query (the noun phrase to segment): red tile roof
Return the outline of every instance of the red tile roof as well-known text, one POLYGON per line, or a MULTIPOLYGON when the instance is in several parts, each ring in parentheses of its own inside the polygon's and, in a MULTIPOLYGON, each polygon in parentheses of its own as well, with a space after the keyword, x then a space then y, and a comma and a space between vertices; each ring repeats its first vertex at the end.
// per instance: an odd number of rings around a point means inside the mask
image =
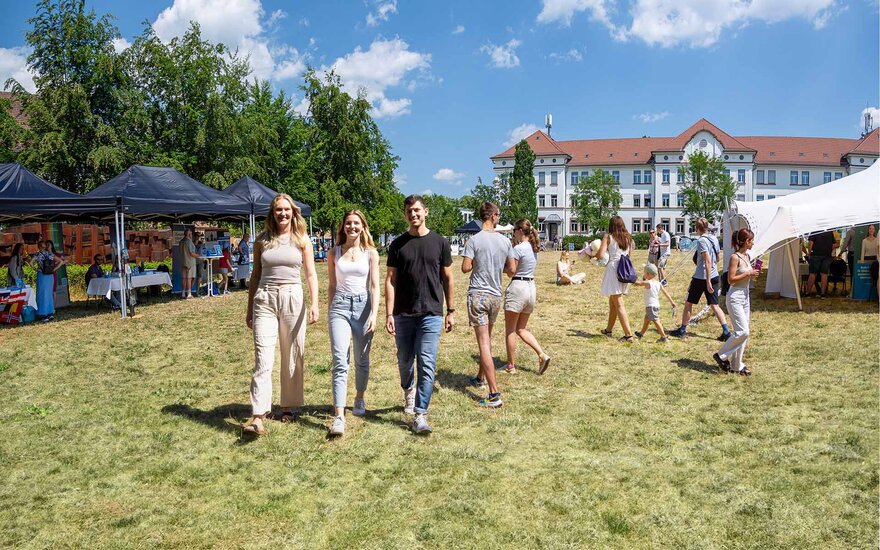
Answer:
MULTIPOLYGON (((650 162, 655 151, 682 151, 690 139, 697 133, 704 130, 713 134, 722 144, 726 152, 755 152, 755 163, 762 164, 841 166, 843 157, 850 153, 870 155, 880 155, 880 129, 875 130, 863 139, 770 136, 750 136, 734 137, 721 130, 705 119, 699 121, 677 136, 672 138, 654 137, 555 141, 539 130, 528 137, 527 141, 537 156, 564 154, 569 157, 571 166, 591 165, 600 166, 607 165, 646 164, 650 162)), ((514 157, 514 148, 512 147, 490 159, 505 159, 514 157)))
POLYGON ((18 123, 26 127, 28 124, 28 120, 27 115, 23 112, 23 108, 20 101, 10 92, 0 92, 0 99, 2 99, 10 101, 11 105, 9 112, 18 123))

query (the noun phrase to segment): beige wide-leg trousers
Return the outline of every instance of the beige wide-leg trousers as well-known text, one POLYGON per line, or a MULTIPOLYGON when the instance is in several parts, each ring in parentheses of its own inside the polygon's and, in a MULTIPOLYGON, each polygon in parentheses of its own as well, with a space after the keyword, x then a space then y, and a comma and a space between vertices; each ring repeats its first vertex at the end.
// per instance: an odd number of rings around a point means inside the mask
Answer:
POLYGON ((304 349, 306 325, 306 312, 301 284, 262 285, 255 292, 253 322, 254 328, 255 366, 250 391, 250 397, 254 415, 262 415, 271 411, 272 397, 272 374, 274 363, 276 343, 280 340, 281 354, 280 385, 280 404, 282 408, 301 407, 304 402, 303 372, 304 368, 304 349))

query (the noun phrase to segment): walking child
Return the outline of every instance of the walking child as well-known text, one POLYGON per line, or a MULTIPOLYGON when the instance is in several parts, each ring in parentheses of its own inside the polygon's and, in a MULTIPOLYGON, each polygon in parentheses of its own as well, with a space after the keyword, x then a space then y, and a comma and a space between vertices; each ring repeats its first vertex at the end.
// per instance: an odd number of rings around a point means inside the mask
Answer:
POLYGON ((670 303, 674 311, 676 306, 675 302, 665 288, 657 278, 658 273, 658 269, 656 265, 652 263, 647 263, 644 268, 643 281, 638 281, 634 284, 644 288, 645 315, 641 331, 635 331, 636 337, 640 339, 646 334, 650 322, 652 322, 660 335, 658 342, 667 342, 668 338, 660 321, 659 314, 659 294, 662 293, 670 303))

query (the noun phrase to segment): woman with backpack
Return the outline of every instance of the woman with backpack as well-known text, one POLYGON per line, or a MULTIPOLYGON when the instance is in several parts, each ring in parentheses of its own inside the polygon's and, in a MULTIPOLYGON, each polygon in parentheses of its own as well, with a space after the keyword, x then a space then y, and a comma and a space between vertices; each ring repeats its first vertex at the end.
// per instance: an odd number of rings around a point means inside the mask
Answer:
POLYGON ((55 308, 54 304, 55 282, 55 273, 60 266, 65 262, 55 254, 50 248, 51 241, 40 242, 40 250, 34 257, 33 262, 37 268, 37 314, 45 321, 50 321, 54 319, 55 308))
POLYGON ((623 219, 619 216, 613 216, 609 223, 608 231, 602 240, 596 257, 602 258, 608 253, 608 262, 606 266, 601 286, 601 293, 609 298, 609 311, 607 327, 600 332, 604 335, 611 336, 618 318, 625 335, 618 340, 622 342, 633 342, 633 336, 625 307, 623 298, 628 292, 630 282, 634 282, 637 277, 628 255, 633 247, 631 235, 627 230, 623 219))

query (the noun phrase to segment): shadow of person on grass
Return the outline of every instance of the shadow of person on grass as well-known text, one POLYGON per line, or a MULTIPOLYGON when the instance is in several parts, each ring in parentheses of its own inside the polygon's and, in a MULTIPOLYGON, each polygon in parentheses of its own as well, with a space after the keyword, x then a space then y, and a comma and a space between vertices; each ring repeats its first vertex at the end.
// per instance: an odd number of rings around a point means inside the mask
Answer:
MULTIPOLYGON (((250 404, 234 403, 221 405, 209 410, 203 410, 184 404, 177 403, 165 406, 161 409, 163 413, 176 415, 205 425, 220 431, 241 435, 243 424, 250 418, 252 410, 250 404)), ((305 406, 300 409, 302 413, 298 421, 292 423, 323 431, 327 428, 325 424, 331 413, 330 406, 305 406)), ((269 419, 278 416, 276 410, 275 414, 269 415, 269 419)), ((279 421, 273 424, 282 425, 279 421)))
POLYGON ((722 374, 722 371, 716 365, 701 361, 685 358, 681 358, 673 361, 678 367, 715 375, 722 374))
POLYGON ((606 336, 599 334, 591 333, 578 329, 568 329, 568 335, 573 336, 584 338, 588 338, 592 339, 599 338, 603 338, 606 336))
POLYGON ((405 430, 410 430, 410 425, 406 419, 409 415, 400 416, 403 414, 403 406, 401 406, 388 407, 380 409, 367 409, 366 414, 362 418, 365 422, 385 424, 405 430))

